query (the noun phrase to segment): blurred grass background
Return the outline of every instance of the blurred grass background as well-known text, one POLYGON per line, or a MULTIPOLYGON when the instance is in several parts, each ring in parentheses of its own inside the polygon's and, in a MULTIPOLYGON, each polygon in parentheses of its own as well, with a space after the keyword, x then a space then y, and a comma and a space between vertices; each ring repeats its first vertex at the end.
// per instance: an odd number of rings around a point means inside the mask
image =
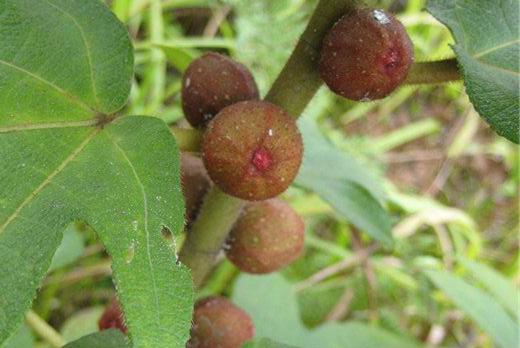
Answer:
MULTIPOLYGON (((302 258, 282 273, 292 283, 303 323, 310 328, 332 321, 360 320, 432 346, 471 347, 492 347, 491 339, 467 315, 434 287, 421 271, 427 268, 441 268, 467 278, 471 274, 460 260, 460 256, 486 265, 518 288, 520 281, 518 269, 518 207, 519 161, 518 147, 495 135, 472 109, 461 82, 437 86, 405 86, 383 100, 366 103, 353 103, 336 97, 325 88, 320 89, 305 116, 315 120, 325 137, 340 150, 356 158, 385 188, 388 208, 394 221, 393 234, 396 241, 394 250, 382 249, 372 240, 356 229, 316 195, 293 187, 284 195, 305 218, 307 226, 306 250, 302 258)), ((106 2, 129 30, 135 49, 135 78, 130 99, 124 113, 156 116, 173 125, 187 127, 180 105, 181 74, 192 59, 208 49, 230 55, 251 69, 264 96, 287 59, 317 0, 114 0, 106 2)), ((76 223, 65 235, 64 246, 35 303, 34 310, 70 340, 95 329, 102 307, 114 294, 110 276, 110 261, 88 227, 76 223)), ((406 27, 415 47, 416 62, 450 57, 452 38, 447 29, 424 11, 425 0, 365 1, 367 6, 384 8, 396 14, 406 27)), ((222 293, 232 295, 237 271, 223 260, 201 294, 222 293)))

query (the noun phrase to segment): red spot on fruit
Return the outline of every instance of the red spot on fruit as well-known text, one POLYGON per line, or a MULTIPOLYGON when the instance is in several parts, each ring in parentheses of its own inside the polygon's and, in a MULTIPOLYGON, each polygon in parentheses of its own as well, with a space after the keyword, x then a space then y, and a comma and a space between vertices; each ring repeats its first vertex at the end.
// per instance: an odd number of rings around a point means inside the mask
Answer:
POLYGON ((222 109, 214 119, 210 121, 204 134, 201 146, 203 162, 212 181, 223 191, 238 198, 251 201, 257 201, 275 197, 287 189, 297 175, 300 166, 303 153, 303 146, 302 139, 294 119, 287 114, 283 109, 264 101, 242 101, 222 109))
POLYGON ((393 71, 398 67, 400 60, 400 56, 398 51, 394 48, 390 48, 382 57, 382 60, 385 72, 388 74, 392 74, 393 71))
POLYGON ((262 148, 258 149, 254 152, 254 153, 251 161, 253 165, 258 172, 264 172, 268 170, 272 165, 273 160, 271 155, 266 149, 262 148))

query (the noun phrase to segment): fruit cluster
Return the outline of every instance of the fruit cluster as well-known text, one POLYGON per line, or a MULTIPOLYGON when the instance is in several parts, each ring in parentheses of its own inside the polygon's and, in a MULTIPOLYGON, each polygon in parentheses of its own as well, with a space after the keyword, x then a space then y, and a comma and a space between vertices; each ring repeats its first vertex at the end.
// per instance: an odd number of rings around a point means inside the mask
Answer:
MULTIPOLYGON (((294 119, 278 106, 259 100, 259 92, 253 77, 245 66, 221 54, 207 53, 191 63, 183 77, 182 94, 182 107, 187 120, 194 127, 204 131, 201 147, 202 158, 183 154, 181 164, 183 192, 185 197, 188 226, 196 217, 208 189, 214 184, 227 194, 249 202, 236 222, 224 246, 227 257, 240 271, 257 274, 263 274, 277 271, 295 260, 302 253, 304 241, 304 223, 290 205, 276 197, 287 189, 297 175, 303 157, 303 142, 294 119)), ((323 80, 332 91, 346 98, 363 101, 382 98, 388 95, 404 81, 413 61, 412 44, 403 26, 391 15, 382 10, 358 9, 345 15, 335 23, 323 40, 318 69, 323 80)), ((197 301, 195 305, 189 348, 203 348, 210 347, 237 348, 254 336, 254 325, 247 314, 224 297, 211 297, 197 301)), ((127 332, 119 305, 115 300, 108 307, 99 322, 100 329, 115 328, 127 332)))
MULTIPOLYGON (((202 159, 183 154, 181 164, 183 191, 186 200, 188 228, 200 209, 205 193, 212 184, 217 185, 223 192, 248 202, 224 246, 227 258, 242 271, 252 273, 269 273, 282 268, 297 258, 303 250, 304 228, 303 221, 287 203, 276 197, 287 189, 297 175, 303 157, 303 142, 294 119, 282 109, 270 103, 258 100, 258 90, 252 75, 243 65, 217 53, 207 53, 192 62, 184 75, 182 90, 182 104, 185 115, 190 124, 204 132, 201 147, 202 159)), ((205 299, 196 303, 189 348, 215 347, 234 348, 253 338, 254 328, 251 319, 241 310, 223 297, 205 299)))
POLYGON ((211 182, 228 194, 250 202, 238 220, 225 246, 227 256, 241 271, 252 273, 266 273, 275 271, 285 266, 299 256, 303 248, 304 225, 301 219, 288 204, 274 197, 285 191, 295 178, 301 163, 303 152, 302 139, 294 120, 280 108, 270 103, 258 100, 258 92, 251 73, 241 64, 216 53, 207 53, 192 62, 185 73, 182 94, 185 114, 190 123, 204 131, 201 148, 202 160, 193 156, 183 155, 181 164, 183 188, 187 207, 187 222, 193 219, 211 182))

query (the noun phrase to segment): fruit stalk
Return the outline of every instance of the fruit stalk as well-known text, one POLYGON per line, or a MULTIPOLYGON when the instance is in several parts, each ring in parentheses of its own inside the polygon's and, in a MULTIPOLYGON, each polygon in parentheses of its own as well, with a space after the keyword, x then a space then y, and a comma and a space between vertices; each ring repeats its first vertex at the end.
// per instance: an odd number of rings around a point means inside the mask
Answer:
POLYGON ((179 256, 181 262, 190 268, 195 286, 200 287, 206 277, 213 267, 214 261, 220 250, 228 234, 239 215, 243 204, 242 200, 229 196, 224 193, 214 185, 206 195, 200 212, 191 229, 188 233, 182 249, 179 256))
POLYGON ((200 152, 200 145, 202 137, 202 132, 196 129, 188 128, 171 127, 170 129, 175 139, 180 150, 184 152, 200 152))
MULTIPOLYGON (((318 61, 321 43, 325 35, 335 22, 349 10, 353 9, 359 1, 353 0, 320 0, 316 7, 312 16, 294 51, 267 95, 264 99, 282 108, 294 118, 298 118, 312 98, 322 83, 318 69, 318 61)), ((207 276, 213 268, 215 258, 239 215, 244 202, 226 194, 214 186, 208 193, 202 208, 189 233, 180 253, 180 260, 191 269, 193 279, 196 287, 200 287, 207 276)))
POLYGON ((294 50, 289 59, 268 93, 265 100, 281 107, 289 114, 293 117, 298 118, 323 82, 318 71, 318 64, 322 41, 324 37, 337 20, 349 11, 354 9, 358 1, 336 0, 320 0, 305 30, 301 36, 294 50))
POLYGON ((432 84, 460 80, 461 78, 456 58, 427 62, 420 62, 413 64, 409 73, 404 83, 407 84, 432 84))

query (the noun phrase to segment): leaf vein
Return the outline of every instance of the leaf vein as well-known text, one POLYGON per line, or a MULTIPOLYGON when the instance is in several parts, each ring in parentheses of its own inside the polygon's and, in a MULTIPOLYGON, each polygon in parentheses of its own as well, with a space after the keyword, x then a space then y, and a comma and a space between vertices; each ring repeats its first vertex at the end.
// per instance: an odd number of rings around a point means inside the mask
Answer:
POLYGON ((509 41, 502 44, 485 50, 477 53, 472 56, 476 59, 477 59, 482 57, 488 54, 503 48, 517 44, 520 42, 520 39, 516 39, 516 40, 509 41))
POLYGON ((158 297, 158 293, 154 269, 152 262, 150 242, 150 235, 148 223, 148 200, 145 188, 134 166, 124 150, 119 145, 110 135, 107 131, 107 137, 113 144, 123 157, 127 163, 131 170, 142 193, 143 197, 144 219, 144 225, 146 240, 146 248, 149 268, 152 279, 152 285, 155 303, 156 310, 155 311, 156 315, 157 325, 160 325, 161 321, 160 316, 160 309, 158 297))
POLYGON ((48 0, 45 0, 47 3, 71 19, 74 25, 78 30, 80 34, 85 48, 87 60, 89 68, 91 82, 91 86, 92 90, 96 103, 97 108, 100 109, 100 102, 98 98, 97 88, 96 88, 94 76, 94 72, 91 55, 91 50, 86 38, 85 33, 83 29, 79 24, 74 16, 48 0))
POLYGON ((89 127, 97 125, 100 121, 96 118, 87 120, 79 121, 58 122, 50 123, 28 124, 0 127, 0 133, 20 132, 33 130, 50 129, 70 128, 89 127))
POLYGON ((71 161, 75 159, 90 142, 97 134, 100 130, 99 128, 95 128, 81 143, 78 147, 76 147, 64 161, 49 175, 45 179, 37 188, 32 191, 16 209, 5 221, 0 227, 0 235, 4 232, 8 225, 17 218, 22 210, 60 173, 64 170, 71 161))
POLYGON ((94 110, 75 96, 51 82, 25 69, 14 64, 0 59, 0 63, 8 67, 23 73, 40 82, 49 86, 54 89, 58 92, 63 96, 74 103, 83 108, 92 112, 97 112, 94 110))

